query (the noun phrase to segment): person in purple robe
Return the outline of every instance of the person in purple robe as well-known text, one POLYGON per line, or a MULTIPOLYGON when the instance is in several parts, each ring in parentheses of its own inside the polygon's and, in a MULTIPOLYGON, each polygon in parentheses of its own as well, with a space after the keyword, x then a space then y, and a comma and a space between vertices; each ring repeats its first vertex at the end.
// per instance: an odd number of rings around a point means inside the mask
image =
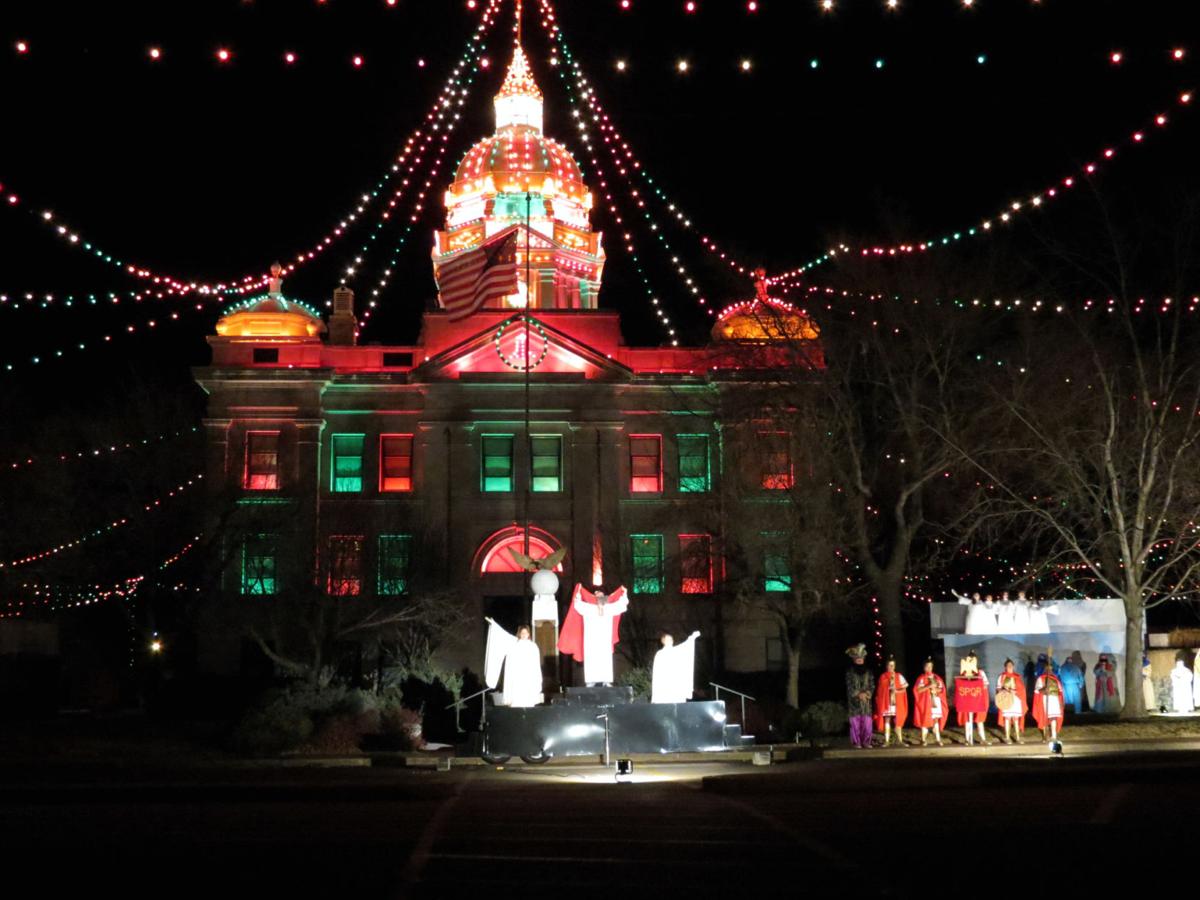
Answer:
POLYGON ((871 746, 873 731, 873 698, 876 685, 873 671, 865 663, 867 652, 865 644, 860 644, 847 649, 846 654, 851 658, 851 664, 847 670, 845 679, 851 744, 855 749, 867 749, 871 746))

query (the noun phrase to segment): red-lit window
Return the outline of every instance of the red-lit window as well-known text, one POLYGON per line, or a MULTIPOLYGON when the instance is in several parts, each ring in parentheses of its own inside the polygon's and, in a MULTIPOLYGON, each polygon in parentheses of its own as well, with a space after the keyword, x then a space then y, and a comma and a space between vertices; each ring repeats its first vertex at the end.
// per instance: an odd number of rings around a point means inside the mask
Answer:
POLYGON ((243 487, 248 490, 277 490, 279 485, 278 449, 279 441, 279 432, 249 432, 246 436, 246 448, 243 481, 243 487))
POLYGON ((685 594, 710 594, 713 590, 713 569, 711 551, 711 538, 707 535, 680 535, 681 592, 685 594))
POLYGON ((629 440, 631 481, 630 486, 631 492, 662 492, 662 435, 631 435, 629 440))
POLYGON ((399 492, 412 490, 413 435, 382 435, 380 450, 380 492, 399 492))
POLYGON ((794 475, 790 449, 790 435, 785 432, 759 432, 758 436, 762 450, 762 462, 761 487, 770 490, 781 490, 790 489, 794 483, 794 475))
POLYGON ((327 563, 328 568, 327 591, 331 596, 358 596, 362 589, 363 550, 364 537, 360 535, 334 535, 329 537, 327 563))

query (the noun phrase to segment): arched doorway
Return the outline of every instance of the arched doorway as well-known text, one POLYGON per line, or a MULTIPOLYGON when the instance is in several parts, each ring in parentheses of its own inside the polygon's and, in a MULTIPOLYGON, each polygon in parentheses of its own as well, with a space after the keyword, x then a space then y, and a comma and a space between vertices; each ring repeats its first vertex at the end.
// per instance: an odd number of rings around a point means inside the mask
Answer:
MULTIPOLYGON (((475 556, 475 572, 480 575, 521 572, 522 570, 509 551, 524 552, 525 532, 521 526, 513 525, 494 532, 482 542, 475 556)), ((562 546, 560 541, 548 532, 535 526, 529 526, 529 555, 535 558, 541 558, 549 555, 562 546)), ((560 573, 564 570, 561 562, 554 570, 560 573)))

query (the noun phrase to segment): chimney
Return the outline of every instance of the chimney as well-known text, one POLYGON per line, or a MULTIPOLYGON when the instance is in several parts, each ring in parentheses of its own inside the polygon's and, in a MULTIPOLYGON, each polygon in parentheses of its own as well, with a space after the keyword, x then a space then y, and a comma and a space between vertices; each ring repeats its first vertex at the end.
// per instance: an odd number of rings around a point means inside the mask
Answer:
POLYGON ((328 323, 329 343, 333 345, 356 345, 358 324, 354 314, 354 293, 349 287, 340 286, 333 291, 333 311, 328 323))

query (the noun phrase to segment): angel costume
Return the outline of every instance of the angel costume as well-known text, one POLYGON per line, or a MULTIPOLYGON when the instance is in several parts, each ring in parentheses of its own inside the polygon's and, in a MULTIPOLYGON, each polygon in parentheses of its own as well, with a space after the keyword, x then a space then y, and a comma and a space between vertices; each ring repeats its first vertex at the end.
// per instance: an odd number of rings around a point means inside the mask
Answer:
POLYGON ((1171 672, 1173 711, 1179 713, 1189 713, 1193 711, 1193 671, 1188 668, 1183 660, 1177 660, 1175 666, 1171 672))
POLYGON ((990 634, 996 634, 997 623, 993 604, 988 603, 953 592, 959 604, 968 606, 965 629, 965 634, 969 635, 990 634))
POLYGON ((485 658, 485 683, 490 688, 496 688, 503 666, 503 704, 512 707, 534 707, 543 701, 542 686, 541 654, 536 644, 528 638, 519 638, 509 633, 490 618, 485 658))
POLYGON ((656 652, 653 663, 651 703, 684 703, 693 695, 694 685, 695 642, 700 633, 696 631, 681 643, 662 647, 656 652))

